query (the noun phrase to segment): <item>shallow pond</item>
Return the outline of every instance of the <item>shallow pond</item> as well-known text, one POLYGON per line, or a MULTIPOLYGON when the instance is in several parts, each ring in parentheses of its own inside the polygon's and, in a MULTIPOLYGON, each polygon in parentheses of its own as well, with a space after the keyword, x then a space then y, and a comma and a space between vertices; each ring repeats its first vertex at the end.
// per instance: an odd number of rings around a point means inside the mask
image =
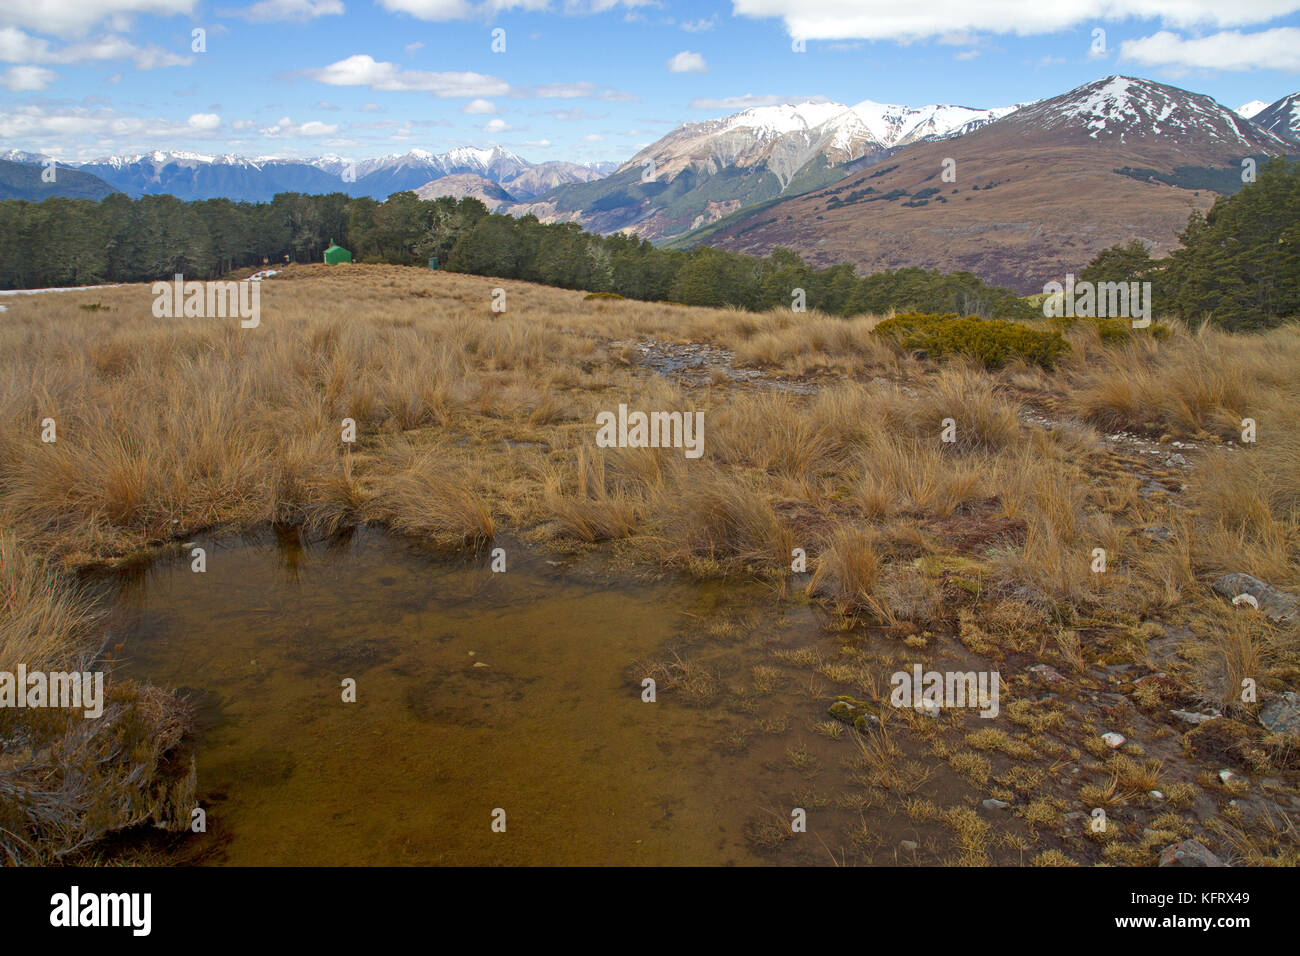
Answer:
MULTIPOLYGON (((120 674, 184 689, 199 711, 196 743, 200 802, 208 814, 209 833, 184 837, 177 861, 241 864, 743 864, 772 861, 745 831, 761 820, 789 820, 790 791, 804 778, 790 762, 787 722, 750 734, 757 719, 720 703, 690 707, 660 691, 658 703, 643 703, 639 662, 673 659, 674 647, 698 641, 706 627, 726 635, 739 603, 774 617, 772 596, 757 589, 625 580, 596 571, 577 571, 507 544, 507 571, 494 574, 488 561, 448 561, 380 533, 360 532, 344 541, 306 545, 287 532, 257 540, 205 540, 207 571, 193 573, 188 557, 164 560, 107 581, 115 639, 122 642, 120 674), (356 703, 343 702, 344 679, 356 681, 356 703), (505 810, 505 833, 492 831, 493 812, 505 810)), ((807 609, 792 608, 750 641, 749 647, 822 638, 807 609)), ((793 687, 764 699, 767 709, 797 710, 797 737, 811 739, 810 722, 825 715, 826 701, 793 687)), ((810 840, 804 849, 786 848, 784 862, 831 862, 823 841, 810 840)), ((740 671, 753 652, 735 646, 740 671)))

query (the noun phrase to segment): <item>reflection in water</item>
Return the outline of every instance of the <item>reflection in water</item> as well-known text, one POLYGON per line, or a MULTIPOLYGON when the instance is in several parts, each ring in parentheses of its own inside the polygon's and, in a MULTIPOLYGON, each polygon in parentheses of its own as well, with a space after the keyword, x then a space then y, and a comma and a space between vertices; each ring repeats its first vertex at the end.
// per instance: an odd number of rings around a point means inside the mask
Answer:
MULTIPOLYGON (((666 693, 656 704, 642 702, 637 661, 658 660, 725 612, 738 594, 700 585, 582 583, 513 545, 508 572, 494 575, 487 562, 438 560, 388 537, 365 531, 321 545, 305 543, 295 529, 275 528, 273 549, 257 542, 199 542, 208 549, 207 573, 191 573, 188 558, 132 570, 116 580, 114 631, 125 639, 123 674, 187 689, 199 709, 198 754, 200 797, 208 813, 210 834, 192 836, 180 857, 239 864, 615 864, 764 862, 745 837, 746 823, 768 808, 788 803, 787 742, 756 732, 754 745, 736 748, 751 733, 754 716, 728 707, 725 693, 708 706, 689 707, 666 693), (492 832, 492 813, 506 811, 507 833, 492 832), (343 702, 344 680, 355 680, 356 703, 343 702)), ((824 714, 825 703, 804 697, 799 706, 810 719, 824 714)))

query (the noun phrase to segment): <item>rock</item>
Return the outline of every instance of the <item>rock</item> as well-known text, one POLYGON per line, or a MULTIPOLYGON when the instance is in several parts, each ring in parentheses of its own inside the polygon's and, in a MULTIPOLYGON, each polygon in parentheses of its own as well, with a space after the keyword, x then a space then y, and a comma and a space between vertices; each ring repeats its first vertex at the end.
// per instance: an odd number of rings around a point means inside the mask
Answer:
POLYGON ((478 661, 473 664, 473 668, 487 668, 489 665, 482 661, 478 661))
POLYGON ((1230 573, 1219 578, 1213 585, 1214 591, 1224 597, 1233 600, 1241 595, 1248 595, 1254 599, 1259 609, 1269 616, 1275 622, 1283 623, 1294 619, 1300 609, 1300 602, 1293 596, 1281 591, 1250 575, 1242 573, 1230 573))
POLYGON ((863 730, 871 724, 873 719, 878 720, 871 712, 870 705, 865 702, 846 695, 841 695, 828 707, 828 714, 837 720, 855 726, 858 730, 863 730))
POLYGON ((1227 785, 1240 779, 1231 769, 1222 769, 1217 774, 1218 778, 1222 784, 1227 785))
POLYGON ((1210 714, 1205 714, 1180 710, 1170 710, 1171 715, 1182 721, 1193 725, 1197 725, 1222 716, 1218 713, 1210 714))
POLYGON ((1157 790, 1151 790, 1147 793, 1153 800, 1158 801, 1162 801, 1165 799, 1165 795, 1161 791, 1157 790))
POLYGON ((1120 747, 1127 741, 1123 735, 1116 732, 1111 732, 1103 734, 1101 738, 1107 745, 1113 749, 1120 747))
POLYGON ((1007 809, 1010 805, 1009 803, 999 800, 991 798, 983 800, 982 805, 985 809, 996 810, 1007 809))
POLYGON ((1166 847, 1160 854, 1158 866, 1163 867, 1221 867, 1226 865, 1207 848, 1197 840, 1186 840, 1166 847))
POLYGON ((1162 525, 1153 525, 1142 530, 1141 535, 1150 540, 1161 542, 1167 542, 1175 539, 1175 532, 1166 526, 1162 525))
POLYGON ((1267 700, 1259 712, 1258 720, 1262 726, 1273 732, 1290 734, 1300 736, 1300 695, 1293 691, 1286 691, 1267 700))
POLYGON ((900 842, 900 848, 906 851, 913 852, 918 849, 918 843, 910 840, 905 840, 900 842))
POLYGON ((1037 675, 1043 680, 1050 683, 1064 682, 1065 678, 1051 666, 1047 664, 1039 664, 1029 668, 1029 671, 1037 675))

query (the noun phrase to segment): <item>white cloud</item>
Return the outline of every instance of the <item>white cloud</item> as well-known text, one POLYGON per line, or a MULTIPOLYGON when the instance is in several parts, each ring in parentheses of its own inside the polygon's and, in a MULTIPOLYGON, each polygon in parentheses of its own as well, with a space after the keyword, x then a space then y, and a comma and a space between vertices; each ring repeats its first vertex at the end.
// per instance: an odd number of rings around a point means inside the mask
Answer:
POLYGON ((1129 60, 1149 66, 1177 69, 1203 69, 1245 71, 1263 69, 1290 71, 1300 70, 1300 28, 1280 27, 1253 33, 1244 34, 1238 31, 1225 31, 1202 37, 1187 39, 1168 31, 1162 31, 1147 37, 1122 42, 1120 60, 1129 60))
POLYGON ((717 25, 718 19, 718 14, 714 13, 711 17, 684 21, 680 25, 682 30, 693 33, 700 32, 705 32, 711 30, 717 25))
POLYGON ((322 100, 314 103, 314 108, 323 111, 339 111, 340 107, 328 101, 322 100))
POLYGON ((787 97, 772 95, 764 95, 744 94, 746 95, 721 98, 697 98, 691 101, 690 105, 691 109, 712 110, 726 110, 737 111, 755 107, 777 105, 797 101, 787 97))
POLYGON ((604 141, 604 137, 598 134, 588 134, 582 137, 584 142, 595 143, 604 141))
POLYGON ((322 83, 339 86, 364 86, 381 91, 426 91, 443 98, 500 96, 510 92, 506 82, 495 77, 471 72, 432 72, 405 70, 390 62, 376 61, 366 54, 357 54, 324 67, 305 71, 305 75, 322 83))
POLYGON ((45 90, 57 77, 54 71, 40 67, 24 65, 11 67, 0 75, 0 85, 11 91, 18 92, 45 90))
POLYGON ((542 140, 527 141, 522 144, 526 147, 543 149, 550 148, 552 145, 551 141, 547 139, 540 139, 542 140))
POLYGON ((52 49, 48 40, 30 35, 14 27, 2 27, 0 31, 0 62, 11 62, 47 64, 75 64, 90 61, 130 59, 139 70, 143 70, 189 64, 192 58, 174 53, 156 46, 140 47, 120 36, 107 35, 94 39, 69 44, 57 49, 52 49))
POLYGON ((156 147, 160 143, 167 143, 211 137, 213 131, 194 127, 190 123, 127 114, 105 107, 46 107, 28 104, 9 110, 0 109, 0 140, 23 144, 38 151, 49 151, 42 143, 57 143, 61 149, 94 153, 140 151, 156 147))
POLYGON ((218 9, 218 15, 239 18, 253 23, 284 21, 288 20, 307 21, 323 16, 344 14, 345 10, 342 0, 260 0, 250 6, 236 9, 218 9))
POLYGON ((220 116, 212 113, 197 113, 189 116, 187 125, 193 129, 198 130, 213 130, 219 128, 221 124, 220 116))
POLYGON ((700 54, 688 51, 682 51, 671 58, 667 63, 668 70, 673 73, 706 73, 708 69, 704 57, 700 54))
POLYGON ((27 28, 58 35, 83 35, 105 20, 111 20, 118 27, 131 17, 140 14, 163 16, 181 15, 193 16, 196 0, 34 0, 0 0, 0 23, 27 28))
POLYGON ((482 98, 472 100, 463 107, 462 112, 471 115, 489 115, 497 112, 497 107, 491 102, 482 98))
POLYGON ((500 118, 493 118, 485 124, 483 128, 485 132, 492 133, 502 132, 511 129, 510 125, 504 120, 500 118))
POLYGON ((263 128, 259 131, 261 135, 270 138, 311 137, 332 135, 338 132, 338 125, 326 124, 316 121, 311 121, 301 124, 293 124, 289 117, 284 117, 272 126, 263 128))
POLYGON ((1157 19, 1172 27, 1210 26, 1229 27, 1263 23, 1300 10, 1300 0, 1239 0, 1230 4, 1217 0, 1028 0, 976 3, 966 0, 928 0, 924 3, 901 3, 896 0, 733 0, 733 14, 755 18, 781 18, 789 35, 809 39, 887 39, 902 40, 941 36, 967 30, 1005 34, 1038 35, 1098 21, 1114 22, 1129 18, 1157 19))
POLYGON ((415 41, 404 45, 403 49, 409 56, 417 52, 425 46, 424 41, 415 41))

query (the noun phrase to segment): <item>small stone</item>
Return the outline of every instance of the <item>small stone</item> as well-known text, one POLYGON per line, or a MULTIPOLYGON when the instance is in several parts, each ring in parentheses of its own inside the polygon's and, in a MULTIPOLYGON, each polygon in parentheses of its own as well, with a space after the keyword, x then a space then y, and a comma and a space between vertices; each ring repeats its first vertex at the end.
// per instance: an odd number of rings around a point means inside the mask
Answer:
POLYGON ((1046 664, 1039 664, 1029 668, 1029 672, 1037 674, 1042 679, 1050 683, 1062 682, 1066 679, 1051 666, 1046 664))
POLYGON ((909 840, 905 840, 900 842, 900 848, 906 851, 913 852, 917 850, 919 846, 917 842, 909 840))
POLYGON ((1165 799, 1165 795, 1161 791, 1157 790, 1151 790, 1147 793, 1152 799, 1158 801, 1162 801, 1165 799))
POLYGON ((1167 542, 1172 540, 1176 537, 1174 531, 1166 526, 1160 525, 1154 525, 1142 530, 1141 535, 1150 540, 1161 542, 1167 542))
POLYGON ((1123 735, 1116 732, 1109 732, 1102 735, 1101 739, 1112 749, 1120 747, 1127 741, 1123 735))
POLYGON ((1221 716, 1222 715, 1217 713, 1211 714, 1205 714, 1180 710, 1170 710, 1171 715, 1182 721, 1193 725, 1197 725, 1221 716))
POLYGON ((1193 840, 1186 840, 1166 847, 1160 855, 1158 866, 1163 867, 1223 867, 1224 863, 1199 841, 1193 840))
POLYGON ((1221 769, 1218 773, 1218 778, 1222 784, 1227 785, 1241 778, 1230 769, 1221 769))
POLYGON ((484 662, 478 661, 473 664, 473 668, 487 668, 489 665, 484 662))
POLYGON ((983 800, 982 805, 985 809, 996 810, 1007 809, 1010 805, 1009 803, 999 800, 991 798, 983 800))

